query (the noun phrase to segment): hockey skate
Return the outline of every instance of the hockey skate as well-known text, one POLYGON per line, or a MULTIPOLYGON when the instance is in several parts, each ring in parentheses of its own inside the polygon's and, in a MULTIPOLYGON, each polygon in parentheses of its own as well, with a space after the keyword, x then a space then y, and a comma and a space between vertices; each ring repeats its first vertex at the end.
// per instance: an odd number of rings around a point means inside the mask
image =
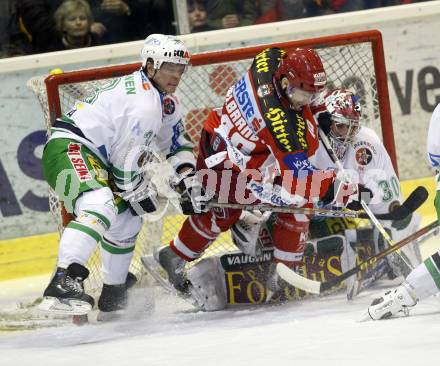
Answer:
POLYGON ((42 312, 55 314, 68 315, 84 315, 90 312, 94 305, 94 299, 89 295, 84 292, 83 281, 89 276, 89 271, 83 266, 76 263, 71 263, 67 269, 58 267, 50 283, 44 292, 42 301, 38 306, 38 310, 42 312))
POLYGON ((185 269, 186 261, 181 258, 172 251, 171 247, 167 245, 154 252, 153 255, 145 256, 141 258, 143 264, 146 269, 157 282, 170 292, 186 298, 191 296, 190 291, 190 287, 191 285, 186 276, 185 269), (161 275, 166 273, 166 276, 161 275))
POLYGON ((270 302, 270 301, 274 296, 281 288, 281 282, 282 280, 278 274, 276 268, 277 263, 276 262, 272 262, 269 266, 267 279, 266 282, 266 302, 270 302))
POLYGON ((104 284, 98 302, 98 306, 99 312, 97 316, 97 321, 108 321, 120 318, 124 315, 127 306, 128 298, 128 290, 136 284, 137 280, 136 276, 129 272, 125 283, 118 285, 112 285, 104 284))
POLYGON ((409 283, 403 282, 400 286, 395 289, 386 292, 382 297, 374 299, 368 310, 369 317, 374 320, 378 320, 387 319, 399 313, 402 313, 408 317, 410 308, 416 305, 418 301, 417 297, 409 283))

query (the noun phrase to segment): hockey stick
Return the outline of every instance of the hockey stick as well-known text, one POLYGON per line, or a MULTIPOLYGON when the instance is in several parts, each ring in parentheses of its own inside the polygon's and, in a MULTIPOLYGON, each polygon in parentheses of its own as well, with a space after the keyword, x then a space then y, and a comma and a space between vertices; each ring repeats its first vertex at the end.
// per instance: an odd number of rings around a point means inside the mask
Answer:
MULTIPOLYGON (((250 210, 269 211, 275 213, 298 213, 329 217, 343 217, 360 218, 364 219, 369 217, 365 211, 335 210, 308 208, 300 208, 275 206, 267 204, 258 204, 254 205, 250 204, 223 203, 210 201, 207 206, 214 208, 226 208, 246 210, 250 210)), ((428 196, 428 191, 422 186, 417 187, 401 205, 389 213, 375 215, 378 220, 402 220, 419 208, 426 200, 428 196)))
POLYGON ((419 239, 423 236, 428 234, 439 227, 438 221, 435 221, 412 234, 393 245, 375 255, 370 257, 351 269, 343 273, 339 276, 323 282, 308 279, 298 274, 282 263, 277 263, 277 271, 281 278, 293 286, 310 293, 319 294, 342 282, 361 271, 376 263, 381 259, 392 253, 411 242, 415 240, 419 239))

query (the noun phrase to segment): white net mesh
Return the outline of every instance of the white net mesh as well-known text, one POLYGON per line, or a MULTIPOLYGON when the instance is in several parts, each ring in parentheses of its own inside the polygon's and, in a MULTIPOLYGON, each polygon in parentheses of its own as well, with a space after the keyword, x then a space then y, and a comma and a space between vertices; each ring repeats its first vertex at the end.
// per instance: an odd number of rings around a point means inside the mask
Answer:
MULTIPOLYGON (((329 78, 329 89, 336 87, 343 87, 351 90, 361 97, 363 109, 362 123, 372 128, 381 136, 381 127, 378 108, 378 96, 376 85, 372 47, 369 42, 359 43, 330 47, 320 44, 317 50, 322 59, 329 78)), ((178 94, 184 107, 184 116, 187 132, 197 145, 202 125, 211 108, 222 106, 227 89, 250 67, 251 59, 236 61, 206 64, 201 66, 193 66, 190 72, 183 78, 178 90, 178 94)), ((142 273, 141 264, 139 259, 140 255, 151 252, 154 247, 167 243, 178 233, 184 218, 170 212, 161 220, 151 222, 146 219, 136 245, 136 251, 130 270, 139 277, 142 273)), ((76 99, 81 99, 91 92, 98 86, 110 81, 107 79, 75 83, 68 83, 59 85, 59 99, 55 101, 63 112, 69 111, 76 99)), ((30 79, 28 84, 37 95, 42 106, 48 129, 51 123, 48 100, 44 82, 45 76, 30 79)), ((99 289, 101 285, 101 280, 99 254, 98 250, 88 264, 91 273, 88 286, 94 289, 99 289)), ((234 249, 229 233, 225 233, 219 237, 215 244, 208 249, 205 255, 234 249)), ((50 200, 50 206, 60 222, 60 204, 51 191, 50 200)), ((98 68, 94 75, 100 74, 98 68)))

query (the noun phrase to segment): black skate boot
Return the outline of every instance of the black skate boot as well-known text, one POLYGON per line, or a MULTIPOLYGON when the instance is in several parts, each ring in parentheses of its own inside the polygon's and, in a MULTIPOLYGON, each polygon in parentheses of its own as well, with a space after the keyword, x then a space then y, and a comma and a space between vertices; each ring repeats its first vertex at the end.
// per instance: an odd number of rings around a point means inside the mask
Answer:
POLYGON ((51 281, 45 290, 43 296, 43 300, 38 307, 40 311, 51 313, 70 315, 83 315, 88 313, 94 307, 94 300, 91 296, 87 295, 84 291, 83 281, 88 277, 89 273, 88 269, 81 265, 76 263, 71 263, 67 269, 58 267, 51 281))
POLYGON ((185 296, 190 296, 190 283, 186 276, 185 269, 186 261, 173 252, 170 246, 166 246, 161 248, 158 252, 154 253, 154 256, 156 260, 160 265, 167 273, 169 281, 175 289, 185 296))
POLYGON ((123 314, 125 309, 127 305, 128 295, 128 290, 137 283, 137 279, 135 275, 129 272, 125 283, 118 285, 113 285, 103 284, 102 292, 98 301, 98 307, 99 311, 97 318, 98 321, 105 321, 112 320, 119 317, 123 314))

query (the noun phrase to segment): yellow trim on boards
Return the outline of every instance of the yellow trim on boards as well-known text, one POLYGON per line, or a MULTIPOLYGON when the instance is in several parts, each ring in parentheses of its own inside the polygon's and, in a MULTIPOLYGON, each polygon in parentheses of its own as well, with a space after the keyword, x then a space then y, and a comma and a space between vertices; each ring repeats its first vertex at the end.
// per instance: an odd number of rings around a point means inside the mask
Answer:
MULTIPOLYGON (((46 234, 0 241, 0 281, 23 277, 32 276, 50 273, 53 269, 56 261, 59 237, 57 233, 46 234)), ((422 185, 426 187, 430 194, 428 199, 417 212, 422 216, 422 225, 425 225, 435 219, 436 215, 433 203, 436 189, 436 183, 434 177, 425 178, 402 182, 401 186, 404 198, 418 186, 422 185)))

